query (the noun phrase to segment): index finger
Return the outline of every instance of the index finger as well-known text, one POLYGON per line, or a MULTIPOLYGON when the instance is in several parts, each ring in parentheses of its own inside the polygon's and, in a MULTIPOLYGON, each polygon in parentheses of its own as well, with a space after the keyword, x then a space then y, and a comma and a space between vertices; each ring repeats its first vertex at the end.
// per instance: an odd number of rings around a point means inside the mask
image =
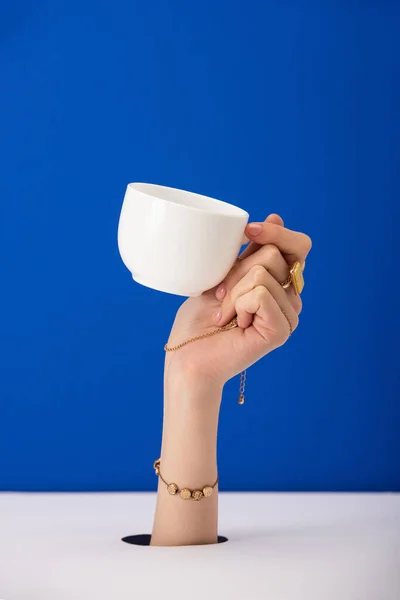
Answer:
POLYGON ((250 240, 260 245, 271 244, 277 246, 288 262, 290 264, 298 260, 303 263, 311 248, 312 244, 311 238, 307 235, 303 233, 290 230, 274 223, 268 222, 262 223, 251 223, 246 227, 245 234, 250 240))

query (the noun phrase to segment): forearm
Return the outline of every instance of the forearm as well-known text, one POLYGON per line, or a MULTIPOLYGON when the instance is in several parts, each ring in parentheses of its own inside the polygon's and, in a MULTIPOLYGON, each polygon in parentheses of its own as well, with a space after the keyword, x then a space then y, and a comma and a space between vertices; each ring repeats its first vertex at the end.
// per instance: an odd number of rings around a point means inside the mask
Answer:
MULTIPOLYGON (((222 391, 222 386, 186 374, 184 369, 166 369, 164 388, 164 418, 161 455, 161 474, 168 483, 176 483, 179 489, 201 490, 204 486, 213 484, 217 477, 216 445, 219 409, 222 391)), ((205 497, 198 501, 181 499, 178 495, 170 495, 160 478, 159 483, 156 511, 151 543, 155 545, 184 545, 214 543, 217 541, 217 485, 210 497, 205 497)))

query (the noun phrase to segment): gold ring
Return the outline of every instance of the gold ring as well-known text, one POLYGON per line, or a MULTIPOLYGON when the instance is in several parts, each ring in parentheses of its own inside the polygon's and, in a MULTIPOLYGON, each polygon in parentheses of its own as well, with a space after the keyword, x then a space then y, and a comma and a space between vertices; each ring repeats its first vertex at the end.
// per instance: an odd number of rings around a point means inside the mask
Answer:
POLYGON ((304 288, 304 284, 303 269, 299 261, 296 261, 292 266, 288 277, 285 281, 281 283, 282 289, 286 289, 293 285, 293 288, 296 295, 300 295, 304 288))
POLYGON ((289 273, 289 275, 285 281, 280 284, 281 285, 283 289, 288 289, 292 283, 291 275, 289 273))
POLYGON ((285 313, 284 309, 280 308, 280 309, 282 313, 286 319, 288 323, 289 327, 289 337, 292 335, 293 331, 293 327, 290 319, 286 312, 285 313))

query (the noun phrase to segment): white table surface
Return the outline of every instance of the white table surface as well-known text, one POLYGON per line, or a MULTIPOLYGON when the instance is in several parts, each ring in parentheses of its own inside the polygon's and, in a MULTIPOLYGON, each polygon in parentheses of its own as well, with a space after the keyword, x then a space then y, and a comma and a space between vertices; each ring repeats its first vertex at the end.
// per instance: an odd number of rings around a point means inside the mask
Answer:
POLYGON ((400 495, 388 494, 220 494, 220 534, 229 537, 229 542, 218 545, 172 548, 134 546, 122 542, 120 537, 138 533, 150 533, 156 495, 150 493, 88 494, 38 494, 4 493, 0 495, 0 598, 6 600, 137 600, 158 598, 242 600, 400 600, 400 495))

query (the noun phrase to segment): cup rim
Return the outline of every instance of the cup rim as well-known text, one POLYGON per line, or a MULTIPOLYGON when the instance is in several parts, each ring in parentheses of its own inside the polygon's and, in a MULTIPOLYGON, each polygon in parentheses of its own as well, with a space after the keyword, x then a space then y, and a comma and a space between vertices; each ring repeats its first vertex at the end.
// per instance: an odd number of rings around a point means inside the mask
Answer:
POLYGON ((142 193, 150 197, 167 203, 176 206, 191 210, 197 212, 217 215, 218 214, 228 217, 235 218, 249 217, 249 213, 243 209, 225 201, 201 194, 178 188, 156 184, 141 182, 132 182, 126 187, 134 191, 142 193), (199 197, 230 208, 233 212, 221 213, 215 213, 205 208, 199 208, 185 204, 174 202, 166 198, 158 196, 153 192, 151 194, 151 188, 162 190, 163 189, 176 191, 199 197))

